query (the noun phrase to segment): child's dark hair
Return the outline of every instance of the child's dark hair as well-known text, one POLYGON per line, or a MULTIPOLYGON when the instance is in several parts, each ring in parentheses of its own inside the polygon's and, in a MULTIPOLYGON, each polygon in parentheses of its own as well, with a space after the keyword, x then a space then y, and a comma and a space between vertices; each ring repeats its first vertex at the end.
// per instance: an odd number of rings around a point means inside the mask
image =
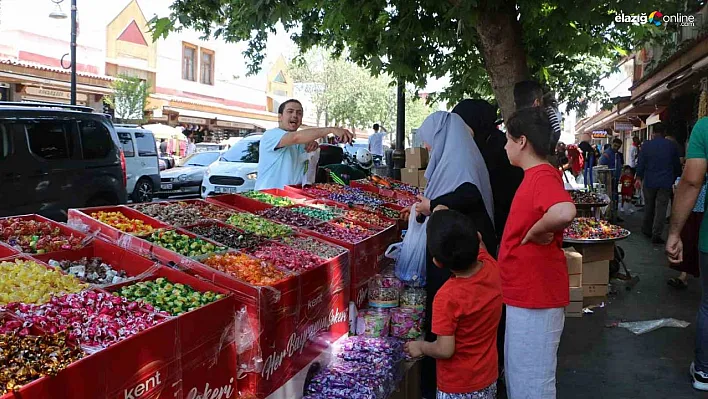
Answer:
POLYGON ((444 267, 454 271, 464 271, 476 264, 480 245, 476 226, 470 218, 459 212, 452 210, 442 210, 433 213, 427 223, 427 247, 434 259, 444 267))
POLYGON ((630 171, 628 172, 632 172, 632 169, 630 165, 624 165, 623 170, 625 172, 630 171))
POLYGON ((509 135, 517 139, 524 135, 531 145, 537 155, 544 158, 549 155, 550 141, 553 131, 546 112, 542 107, 533 107, 519 110, 512 115, 507 124, 509 135))

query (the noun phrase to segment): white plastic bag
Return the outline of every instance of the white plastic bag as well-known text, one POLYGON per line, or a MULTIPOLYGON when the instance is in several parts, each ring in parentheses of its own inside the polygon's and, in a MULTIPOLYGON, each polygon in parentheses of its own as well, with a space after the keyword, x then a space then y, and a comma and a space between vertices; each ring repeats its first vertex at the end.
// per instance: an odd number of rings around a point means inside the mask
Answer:
POLYGON ((318 148, 317 150, 303 154, 305 165, 305 172, 302 179, 302 187, 316 183, 315 182, 320 154, 320 149, 318 148))
POLYGON ((421 287, 425 285, 426 279, 426 250, 427 239, 426 232, 427 220, 421 224, 416 221, 415 203, 411 208, 409 219, 408 229, 398 252, 395 267, 395 273, 398 278, 409 286, 416 287, 421 287))

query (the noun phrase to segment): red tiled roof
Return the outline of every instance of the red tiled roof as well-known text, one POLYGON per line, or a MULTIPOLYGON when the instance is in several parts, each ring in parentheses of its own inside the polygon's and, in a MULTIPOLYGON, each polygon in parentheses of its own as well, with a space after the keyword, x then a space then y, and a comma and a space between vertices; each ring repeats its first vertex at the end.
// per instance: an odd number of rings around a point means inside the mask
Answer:
MULTIPOLYGON (((9 58, 0 58, 0 65, 5 65, 18 66, 43 71, 70 74, 70 69, 66 69, 59 67, 49 66, 27 61, 20 61, 15 59, 9 58)), ((102 75, 79 71, 77 71, 77 76, 102 80, 107 81, 112 81, 116 79, 110 76, 102 75)))

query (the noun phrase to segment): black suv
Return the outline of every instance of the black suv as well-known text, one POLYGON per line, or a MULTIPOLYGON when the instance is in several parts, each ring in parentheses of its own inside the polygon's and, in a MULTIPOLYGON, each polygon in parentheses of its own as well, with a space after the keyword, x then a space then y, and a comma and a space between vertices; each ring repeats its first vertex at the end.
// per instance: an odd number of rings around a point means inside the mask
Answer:
POLYGON ((0 102, 0 216, 36 213, 61 221, 66 220, 66 212, 69 208, 121 204, 127 202, 125 161, 116 132, 108 116, 93 112, 92 108, 39 103, 18 103, 0 102))

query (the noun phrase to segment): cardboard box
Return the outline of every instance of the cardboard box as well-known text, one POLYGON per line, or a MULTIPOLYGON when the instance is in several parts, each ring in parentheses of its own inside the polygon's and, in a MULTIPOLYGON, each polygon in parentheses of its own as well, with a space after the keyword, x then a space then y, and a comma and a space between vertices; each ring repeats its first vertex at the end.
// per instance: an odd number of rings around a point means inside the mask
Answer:
POLYGON ((608 291, 608 284, 602 284, 600 285, 583 285, 583 293, 584 297, 603 297, 607 295, 608 291))
POLYGON ((582 302, 584 295, 583 288, 580 286, 571 286, 570 289, 570 301, 573 302, 582 302))
POLYGON ((576 274, 582 274, 583 266, 583 256, 572 247, 564 249, 567 265, 569 275, 576 274))
POLYGON ((406 168, 401 170, 401 181, 407 184, 417 187, 424 187, 427 183, 424 175, 425 173, 425 169, 406 168))
POLYGON ((420 147, 413 147, 405 150, 405 167, 410 168, 417 169, 426 168, 428 163, 429 157, 427 149, 420 147))
POLYGON ((584 285, 607 285, 609 282, 609 261, 600 261, 598 262, 592 262, 583 264, 582 277, 582 281, 584 285))
POLYGON ((583 302, 581 301, 571 301, 569 305, 565 308, 565 313, 566 317, 582 317, 583 302))
POLYGON ((581 274, 576 274, 572 275, 569 275, 569 286, 572 287, 580 287, 582 286, 583 278, 581 274))
POLYGON ((615 244, 611 242, 610 243, 596 244, 579 244, 575 245, 575 249, 583 256, 583 262, 585 263, 614 260, 614 250, 615 244))

